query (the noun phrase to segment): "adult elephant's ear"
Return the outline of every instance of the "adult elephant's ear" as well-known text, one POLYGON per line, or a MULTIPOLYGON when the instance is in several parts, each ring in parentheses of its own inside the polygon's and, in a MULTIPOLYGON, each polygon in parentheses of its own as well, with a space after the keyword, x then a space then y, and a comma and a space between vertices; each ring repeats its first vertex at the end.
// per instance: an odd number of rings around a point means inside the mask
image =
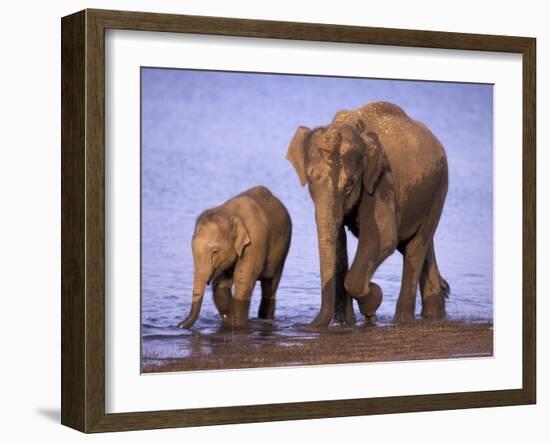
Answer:
POLYGON ((246 227, 240 217, 236 216, 231 216, 231 222, 233 226, 234 240, 234 247, 238 257, 241 257, 246 246, 251 243, 248 231, 246 227))
POLYGON ((364 158, 364 162, 363 183, 368 193, 373 194, 375 187, 382 172, 387 164, 387 161, 381 144, 375 132, 365 132, 360 135, 366 146, 366 150, 364 158))
POLYGON ((292 139, 287 152, 286 159, 290 161, 294 167, 299 178, 301 185, 304 186, 307 181, 305 170, 305 144, 306 138, 310 132, 309 128, 300 125, 296 131, 294 136, 292 139))

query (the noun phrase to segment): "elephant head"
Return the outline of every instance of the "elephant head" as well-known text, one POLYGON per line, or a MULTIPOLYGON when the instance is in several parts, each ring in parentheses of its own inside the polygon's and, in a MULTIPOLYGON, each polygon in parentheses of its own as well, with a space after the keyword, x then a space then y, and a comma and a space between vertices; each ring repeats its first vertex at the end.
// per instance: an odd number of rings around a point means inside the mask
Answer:
POLYGON ((238 258, 242 255, 245 248, 250 242, 249 233, 242 220, 237 215, 229 216, 219 213, 215 208, 200 215, 197 221, 192 241, 192 248, 194 264, 194 273, 193 294, 191 310, 187 318, 178 325, 179 328, 188 328, 192 326, 199 316, 206 285, 219 276, 226 270, 234 266, 238 258))
POLYGON ((382 147, 374 133, 362 132, 363 126, 361 120, 352 111, 342 111, 337 114, 332 124, 312 130, 305 127, 298 128, 288 148, 287 159, 293 164, 302 186, 307 183, 311 197, 314 203, 317 228, 321 275, 322 295, 321 311, 311 325, 317 326, 327 326, 333 318, 335 302, 335 288, 336 242, 345 217, 357 206, 363 192, 373 193, 378 179, 384 166, 385 157, 382 147))

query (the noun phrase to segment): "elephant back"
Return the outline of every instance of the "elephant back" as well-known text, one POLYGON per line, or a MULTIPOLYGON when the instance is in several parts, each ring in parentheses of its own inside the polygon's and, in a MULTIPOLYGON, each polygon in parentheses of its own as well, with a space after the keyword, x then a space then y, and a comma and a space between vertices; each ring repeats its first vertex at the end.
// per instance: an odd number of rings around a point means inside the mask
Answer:
POLYGON ((369 103, 363 106, 356 111, 360 119, 365 123, 370 119, 387 118, 391 118, 393 117, 411 119, 402 108, 392 103, 383 101, 378 101, 369 103))

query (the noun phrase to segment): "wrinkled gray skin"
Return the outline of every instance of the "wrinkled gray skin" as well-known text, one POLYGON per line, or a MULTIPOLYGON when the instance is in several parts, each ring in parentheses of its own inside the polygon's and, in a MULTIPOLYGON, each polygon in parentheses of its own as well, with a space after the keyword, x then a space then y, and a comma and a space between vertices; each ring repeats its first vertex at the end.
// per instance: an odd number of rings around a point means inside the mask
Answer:
POLYGON ((333 320, 353 324, 355 319, 352 307, 352 298, 357 301, 362 314, 369 319, 373 317, 382 300, 382 289, 370 281, 377 267, 397 249, 404 255, 402 282, 395 313, 396 322, 414 319, 416 291, 419 283, 422 296, 422 316, 439 319, 445 315, 445 299, 449 292, 449 286, 439 273, 434 252, 433 237, 443 208, 448 186, 448 169, 446 155, 442 145, 424 124, 409 118, 400 107, 387 102, 373 102, 355 110, 345 110, 337 113, 331 124, 312 131, 304 126, 298 128, 289 146, 287 158, 293 165, 303 186, 307 183, 315 208, 321 271, 322 299, 320 312, 311 325, 324 328, 333 320), (346 225, 358 239, 358 248, 352 264, 348 271, 345 229, 346 225))
POLYGON ((246 326, 251 296, 257 280, 261 281, 262 295, 258 316, 263 319, 273 319, 275 308, 275 297, 290 244, 292 226, 288 212, 282 203, 266 187, 260 186, 249 189, 219 206, 205 211, 198 217, 192 241, 194 268, 193 300, 190 315, 177 326, 181 328, 190 328, 198 318, 204 295, 206 285, 212 283, 215 304, 224 322, 236 327, 246 326), (234 294, 230 293, 234 285, 234 294))

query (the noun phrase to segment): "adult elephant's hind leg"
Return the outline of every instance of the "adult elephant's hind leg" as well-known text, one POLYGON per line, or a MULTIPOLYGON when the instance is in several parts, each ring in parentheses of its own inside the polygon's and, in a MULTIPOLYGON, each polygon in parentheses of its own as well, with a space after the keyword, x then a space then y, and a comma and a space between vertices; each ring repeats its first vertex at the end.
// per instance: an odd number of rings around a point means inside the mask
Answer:
POLYGON ((422 271, 420 277, 420 287, 422 299, 422 315, 424 318, 437 319, 443 318, 446 314, 445 307, 445 299, 450 295, 450 288, 448 283, 440 275, 436 260, 433 238, 428 248, 422 271))
POLYGON ((435 260, 435 255, 433 247, 433 237, 437 227, 441 214, 445 198, 446 190, 446 177, 443 177, 444 180, 442 190, 435 198, 425 218, 414 236, 405 244, 400 244, 398 248, 404 255, 404 260, 402 282, 401 288, 396 308, 395 319, 399 322, 413 319, 415 314, 415 309, 416 295, 419 282, 423 282, 424 289, 426 289, 434 283, 435 288, 436 274, 439 280, 439 274, 435 260))
MULTIPOLYGON (((443 205, 444 199, 444 195, 436 200, 432 206, 428 215, 414 236, 407 243, 398 245, 398 249, 403 253, 404 259, 402 281, 401 288, 396 308, 395 317, 396 321, 401 322, 414 319, 417 288, 422 274, 429 276, 425 269, 430 271, 430 275, 435 279, 435 273, 439 276, 435 261, 435 255, 433 251, 433 238, 439 219, 443 205), (425 267, 425 261, 429 261, 429 267, 425 267)), ((430 284, 426 278, 424 289, 430 284)))
POLYGON ((403 269, 401 287, 396 307, 395 315, 394 319, 398 322, 404 322, 413 320, 415 315, 415 310, 416 296, 419 280, 429 243, 426 242, 421 234, 417 233, 406 245, 398 247, 403 254, 403 269))

